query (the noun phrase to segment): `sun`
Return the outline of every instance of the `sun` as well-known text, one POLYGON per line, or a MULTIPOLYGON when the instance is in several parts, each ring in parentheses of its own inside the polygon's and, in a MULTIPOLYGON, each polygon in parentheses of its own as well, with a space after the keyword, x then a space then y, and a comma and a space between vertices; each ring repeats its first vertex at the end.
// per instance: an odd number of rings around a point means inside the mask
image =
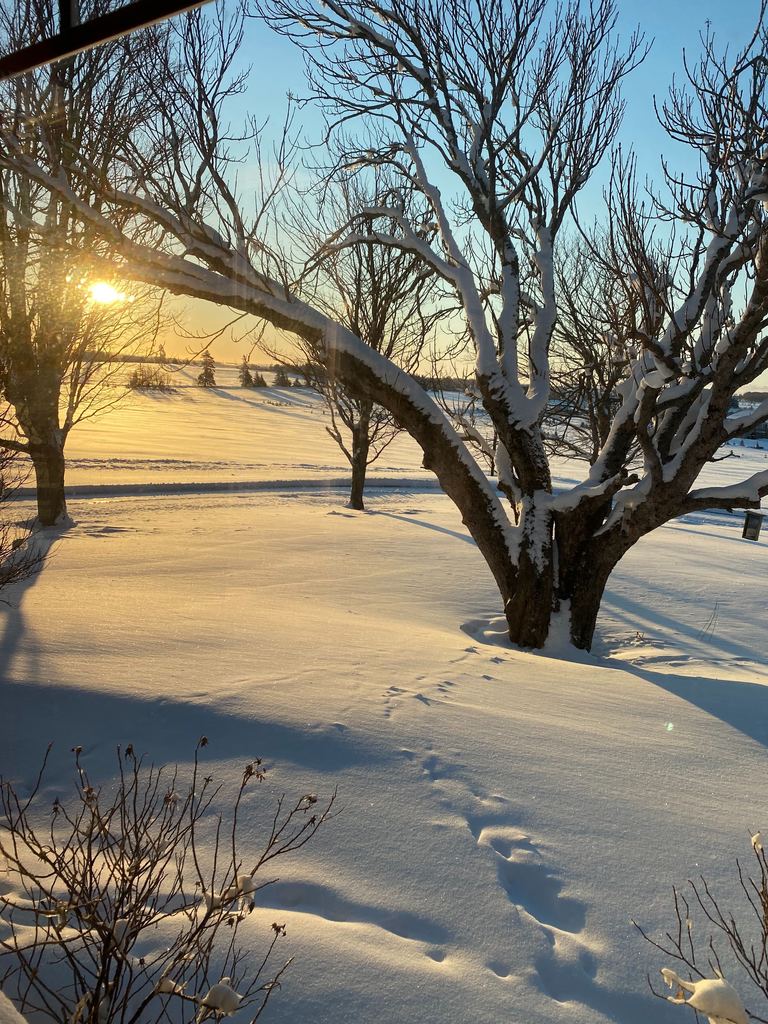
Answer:
POLYGON ((89 289, 91 300, 96 303, 108 304, 125 301, 126 297, 125 293, 119 291, 107 282, 102 281, 98 281, 91 284, 89 289))

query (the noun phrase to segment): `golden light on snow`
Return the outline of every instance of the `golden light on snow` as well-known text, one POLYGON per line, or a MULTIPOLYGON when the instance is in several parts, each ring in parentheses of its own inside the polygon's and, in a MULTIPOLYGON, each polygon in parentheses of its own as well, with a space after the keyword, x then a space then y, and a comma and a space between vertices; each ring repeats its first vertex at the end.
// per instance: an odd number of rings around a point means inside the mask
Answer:
POLYGON ((89 289, 91 300, 96 303, 107 304, 125 301, 126 297, 125 293, 119 291, 107 282, 100 281, 92 283, 89 289))

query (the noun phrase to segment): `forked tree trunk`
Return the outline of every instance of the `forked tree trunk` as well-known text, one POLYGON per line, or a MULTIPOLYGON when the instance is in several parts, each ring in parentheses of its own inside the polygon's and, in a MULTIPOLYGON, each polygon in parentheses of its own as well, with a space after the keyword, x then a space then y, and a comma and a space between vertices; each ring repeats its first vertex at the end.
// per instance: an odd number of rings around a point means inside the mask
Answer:
POLYGON ((555 561, 550 550, 545 558, 540 551, 535 561, 527 551, 521 552, 518 568, 517 586, 512 597, 506 601, 505 610, 510 640, 523 648, 540 649, 546 644, 553 618, 558 613, 568 614, 570 640, 576 648, 587 650, 591 648, 596 623, 606 583, 615 564, 608 559, 598 560, 582 571, 556 581, 555 561))
POLYGON ((555 525, 550 516, 528 509, 524 511, 524 524, 521 534, 516 579, 512 595, 504 602, 510 640, 521 647, 539 649, 546 644, 554 615, 567 615, 570 640, 577 649, 591 649, 596 624, 606 584, 616 565, 638 537, 621 531, 595 536, 610 505, 597 504, 569 513, 555 525))
POLYGON ((52 526, 64 520, 67 514, 64 483, 65 473, 65 462, 63 448, 55 444, 37 444, 30 446, 29 450, 35 471, 38 521, 44 527, 52 526))

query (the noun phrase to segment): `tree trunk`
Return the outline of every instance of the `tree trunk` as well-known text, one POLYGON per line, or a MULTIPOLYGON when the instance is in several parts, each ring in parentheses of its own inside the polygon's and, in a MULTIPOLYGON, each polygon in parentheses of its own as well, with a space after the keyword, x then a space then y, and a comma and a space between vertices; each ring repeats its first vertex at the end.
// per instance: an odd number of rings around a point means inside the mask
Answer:
POLYGON ((591 649, 595 627, 605 588, 611 574, 622 557, 638 538, 639 534, 625 530, 612 531, 608 534, 595 536, 602 523, 608 506, 601 507, 599 502, 591 509, 588 502, 581 510, 575 510, 559 523, 556 535, 559 565, 558 604, 567 608, 570 615, 570 638, 575 647, 586 650, 591 649))
POLYGON ((612 568, 594 567, 591 572, 585 572, 581 578, 577 587, 570 597, 570 636, 573 644, 577 649, 591 650, 596 623, 606 584, 612 568))
POLYGON ((517 567, 517 579, 513 594, 505 603, 505 612, 511 641, 521 647, 539 649, 545 645, 547 638, 554 606, 554 587, 555 571, 553 554, 552 519, 551 513, 545 509, 537 508, 531 499, 523 499, 522 526, 517 567))
POLYGON ((364 502, 364 493, 367 465, 367 457, 361 458, 353 458, 352 465, 352 470, 350 496, 348 505, 352 509, 363 511, 365 509, 364 502))
POLYGON ((513 592, 505 603, 505 613, 511 642, 525 648, 540 649, 546 645, 554 615, 561 612, 568 615, 570 641, 577 649, 590 650, 606 584, 614 568, 639 536, 638 532, 616 531, 596 538, 595 533, 603 523, 610 501, 585 502, 580 508, 553 516, 546 507, 537 507, 533 499, 524 499, 516 580, 513 592))
POLYGON ((554 585, 554 560, 540 558, 535 562, 528 551, 522 551, 518 568, 518 583, 512 598, 507 601, 505 611, 510 639, 515 644, 523 648, 540 649, 546 644, 554 615, 561 610, 568 612, 570 640, 577 649, 590 650, 606 583, 616 563, 608 560, 592 565, 576 576, 572 589, 567 590, 561 585, 556 591, 554 585))
POLYGON ((542 649, 546 644, 554 615, 561 609, 569 613, 569 633, 572 644, 578 649, 590 650, 606 584, 614 565, 595 565, 582 573, 570 594, 559 588, 557 595, 554 588, 554 565, 552 561, 534 563, 527 552, 523 552, 518 566, 517 585, 513 596, 506 602, 505 613, 511 642, 523 648, 542 649))
POLYGON ((45 527, 54 525, 67 517, 64 483, 65 463, 63 448, 55 444, 30 445, 30 454, 35 472, 38 518, 39 524, 45 527))
POLYGON ((364 510, 364 492, 370 445, 369 431, 370 421, 369 415, 363 413, 360 418, 352 433, 351 484, 349 507, 356 510, 364 510))

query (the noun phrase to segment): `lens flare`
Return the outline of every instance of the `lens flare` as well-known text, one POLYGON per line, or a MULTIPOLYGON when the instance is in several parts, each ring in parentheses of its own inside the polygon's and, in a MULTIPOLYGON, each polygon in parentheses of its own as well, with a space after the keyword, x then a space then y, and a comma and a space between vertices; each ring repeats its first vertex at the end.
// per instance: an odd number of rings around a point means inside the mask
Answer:
POLYGON ((125 301, 126 297, 125 293, 119 291, 107 282, 94 282, 89 288, 91 300, 96 303, 107 304, 125 301))

